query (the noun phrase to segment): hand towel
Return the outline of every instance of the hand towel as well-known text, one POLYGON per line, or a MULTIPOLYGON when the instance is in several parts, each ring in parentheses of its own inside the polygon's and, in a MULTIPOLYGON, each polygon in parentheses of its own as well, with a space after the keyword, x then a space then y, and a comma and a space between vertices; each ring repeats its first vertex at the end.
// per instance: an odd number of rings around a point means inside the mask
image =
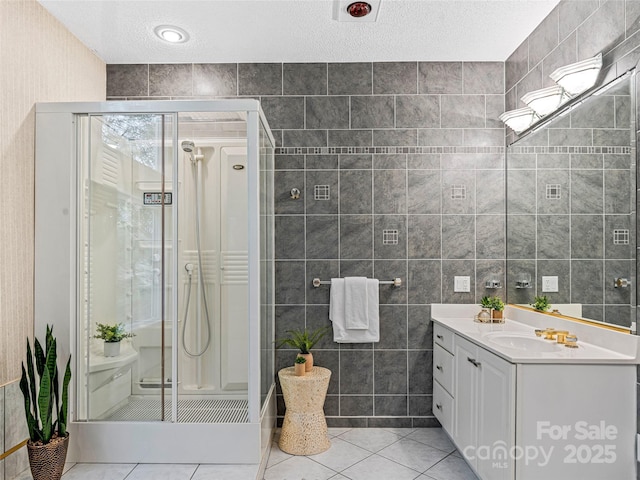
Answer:
POLYGON ((344 325, 344 278, 331 278, 330 297, 330 308, 329 317, 332 322, 334 322, 334 330, 335 328, 335 323, 342 325, 344 325))
POLYGON ((344 302, 345 312, 344 316, 346 328, 352 330, 356 329, 361 330, 365 330, 369 328, 368 296, 367 277, 345 277, 344 282, 344 302))
POLYGON ((369 320, 369 329, 347 329, 345 325, 344 311, 345 297, 344 279, 337 278, 331 280, 330 305, 329 317, 333 325, 334 341, 338 343, 370 343, 379 341, 379 282, 375 279, 367 279, 367 308, 369 320))

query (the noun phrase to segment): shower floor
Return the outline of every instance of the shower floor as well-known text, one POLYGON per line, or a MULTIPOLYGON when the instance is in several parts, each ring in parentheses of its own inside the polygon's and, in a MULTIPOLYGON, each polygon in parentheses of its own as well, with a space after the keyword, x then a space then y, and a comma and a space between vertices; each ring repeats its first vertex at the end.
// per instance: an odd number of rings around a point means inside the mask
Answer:
MULTIPOLYGON (((186 399, 178 399, 178 423, 248 423, 248 400, 230 400, 218 399, 214 400, 200 399, 196 400, 186 399)), ((160 403, 158 398, 149 398, 131 397, 128 403, 105 418, 106 421, 157 421, 160 417, 160 403)), ((165 416, 171 417, 171 400, 166 400, 165 405, 165 416)))

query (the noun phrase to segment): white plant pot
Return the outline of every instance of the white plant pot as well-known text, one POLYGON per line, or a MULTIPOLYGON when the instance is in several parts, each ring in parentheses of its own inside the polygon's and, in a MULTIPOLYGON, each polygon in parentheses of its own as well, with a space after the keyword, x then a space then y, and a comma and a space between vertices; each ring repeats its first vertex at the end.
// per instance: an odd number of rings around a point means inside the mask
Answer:
POLYGON ((104 356, 107 357, 114 357, 119 356, 120 352, 120 342, 104 342, 104 356))

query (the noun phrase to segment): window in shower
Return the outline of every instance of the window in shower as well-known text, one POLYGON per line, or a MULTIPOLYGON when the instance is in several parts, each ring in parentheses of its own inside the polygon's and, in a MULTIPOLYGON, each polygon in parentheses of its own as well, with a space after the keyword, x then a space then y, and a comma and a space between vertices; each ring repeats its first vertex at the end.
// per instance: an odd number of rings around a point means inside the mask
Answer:
POLYGON ((80 420, 163 420, 170 416, 171 338, 166 326, 171 324, 172 298, 172 164, 171 140, 175 123, 173 115, 155 114, 105 114, 79 117, 79 155, 78 177, 81 184, 78 191, 79 217, 79 301, 77 398, 78 402, 76 418, 80 420), (121 354, 111 357, 105 355, 103 341, 94 338, 97 323, 113 325, 123 323, 127 332, 135 333, 134 339, 121 341, 121 354))

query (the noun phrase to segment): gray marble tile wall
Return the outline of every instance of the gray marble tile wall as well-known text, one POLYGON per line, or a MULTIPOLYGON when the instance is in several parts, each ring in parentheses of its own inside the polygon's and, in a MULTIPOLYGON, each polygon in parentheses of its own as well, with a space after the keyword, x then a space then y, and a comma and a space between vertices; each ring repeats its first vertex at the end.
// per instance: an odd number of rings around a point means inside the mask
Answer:
POLYGON ((541 293, 541 276, 559 276, 559 292, 546 294, 552 304, 581 303, 584 317, 631 327, 634 299, 631 289, 614 288, 613 278, 631 278, 634 272, 634 226, 631 215, 635 215, 630 203, 634 166, 631 144, 630 115, 631 106, 630 81, 626 80, 601 95, 591 98, 580 106, 509 148, 507 154, 507 218, 508 260, 508 298, 513 303, 532 303, 535 295, 541 293), (514 282, 520 279, 538 279, 533 289, 517 289, 514 282))
MULTIPOLYGON (((505 104, 506 110, 524 107, 521 97, 528 92, 555 84, 549 77, 556 68, 603 53, 603 71, 599 82, 603 83, 620 75, 637 64, 640 57, 640 0, 562 0, 559 4, 522 44, 512 53, 505 63, 505 104)), ((508 138, 510 144, 515 138, 512 133, 508 138)))
MULTIPOLYGON (((512 54, 505 63, 505 109, 509 110, 525 106, 520 100, 524 93, 553 84, 548 76, 557 67, 588 58, 602 51, 604 64, 603 72, 600 80, 604 82, 618 76, 636 65, 640 59, 640 0, 563 0, 536 29, 512 54)), ((507 137, 507 144, 512 143, 517 137, 511 133, 507 137)))
MULTIPOLYGON (((259 97, 277 142, 275 184, 276 240, 276 337, 282 337, 288 329, 328 326, 329 288, 312 288, 312 279, 359 275, 384 279, 402 277, 403 287, 380 286, 381 341, 375 344, 337 344, 327 335, 314 350, 315 362, 333 371, 325 407, 330 426, 423 426, 436 424, 431 411, 432 378, 430 304, 442 302, 474 303, 488 293, 503 293, 484 289, 485 280, 505 280, 504 164, 504 128, 497 118, 504 109, 504 63, 439 63, 387 62, 383 63, 351 63, 183 65, 107 65, 107 88, 109 100, 233 97, 259 97), (452 291, 456 275, 470 276, 471 291, 465 294, 452 291), (299 200, 292 200, 288 194, 294 186, 303 192, 299 200)), ((291 365, 296 352, 282 349, 277 352, 277 369, 291 365)), ((283 415, 283 401, 279 394, 279 415, 283 415)))

